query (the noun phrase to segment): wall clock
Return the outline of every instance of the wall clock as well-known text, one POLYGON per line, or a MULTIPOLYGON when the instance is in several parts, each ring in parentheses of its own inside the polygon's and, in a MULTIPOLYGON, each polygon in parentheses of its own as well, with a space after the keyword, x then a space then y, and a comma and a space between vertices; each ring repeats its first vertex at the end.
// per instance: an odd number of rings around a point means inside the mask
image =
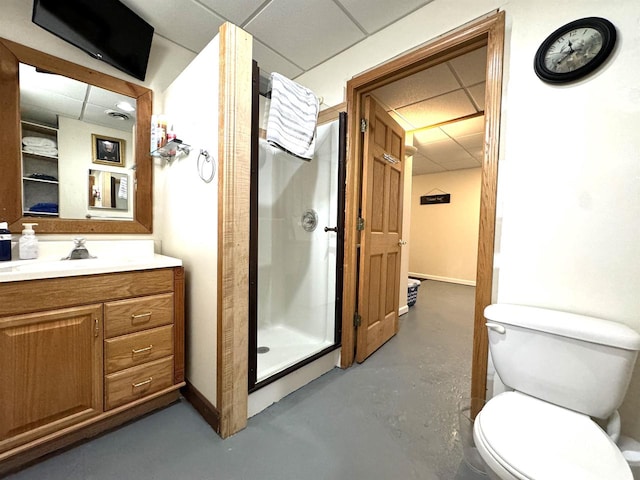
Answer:
POLYGON ((559 28, 547 37, 537 50, 534 61, 534 69, 539 78, 550 83, 562 83, 574 81, 587 75, 602 65, 611 53, 615 45, 616 39, 616 31, 614 25, 606 19, 597 17, 588 17, 571 22, 559 28))

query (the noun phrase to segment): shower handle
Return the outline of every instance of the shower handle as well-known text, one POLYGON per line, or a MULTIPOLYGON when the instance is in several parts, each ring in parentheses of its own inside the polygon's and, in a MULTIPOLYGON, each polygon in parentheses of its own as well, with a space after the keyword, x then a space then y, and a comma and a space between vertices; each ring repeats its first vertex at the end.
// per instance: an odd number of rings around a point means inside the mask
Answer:
POLYGON ((336 233, 338 233, 338 227, 324 227, 324 231, 327 232, 332 231, 336 233))

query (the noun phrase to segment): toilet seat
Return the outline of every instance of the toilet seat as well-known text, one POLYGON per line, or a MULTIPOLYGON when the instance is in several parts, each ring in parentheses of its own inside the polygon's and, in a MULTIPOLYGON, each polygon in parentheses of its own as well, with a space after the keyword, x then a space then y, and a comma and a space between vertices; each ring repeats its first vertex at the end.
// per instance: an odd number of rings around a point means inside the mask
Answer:
POLYGON ((623 480, 633 480, 632 473, 620 450, 604 431, 587 416, 543 401, 518 392, 505 392, 490 400, 476 418, 474 424, 474 436, 479 453, 491 468, 503 478, 511 478, 521 480, 555 480, 565 479, 598 480, 608 479, 623 480))

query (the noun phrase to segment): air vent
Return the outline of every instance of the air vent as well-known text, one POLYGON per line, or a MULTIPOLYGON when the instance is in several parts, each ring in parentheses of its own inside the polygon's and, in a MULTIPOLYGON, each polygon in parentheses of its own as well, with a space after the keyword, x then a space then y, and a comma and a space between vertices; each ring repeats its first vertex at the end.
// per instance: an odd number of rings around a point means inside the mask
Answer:
POLYGON ((105 114, 113 118, 125 121, 130 120, 130 116, 124 113, 112 110, 105 110, 105 114))

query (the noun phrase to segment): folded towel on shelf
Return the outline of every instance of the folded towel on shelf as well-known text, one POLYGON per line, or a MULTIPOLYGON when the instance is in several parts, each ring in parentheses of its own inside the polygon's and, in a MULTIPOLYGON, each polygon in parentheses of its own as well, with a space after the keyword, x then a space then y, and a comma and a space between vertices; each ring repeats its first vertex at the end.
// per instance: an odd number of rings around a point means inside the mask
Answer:
POLYGON ((121 199, 127 199, 128 193, 128 182, 126 177, 124 177, 120 179, 120 180, 118 192, 118 197, 121 199))
POLYGON ((43 147, 53 147, 53 148, 57 147, 56 142, 52 139, 41 137, 26 136, 22 138, 22 144, 26 146, 43 147))
POLYGON ((29 178, 40 180, 54 181, 58 181, 58 179, 54 176, 42 173, 33 173, 29 175, 29 178))
POLYGON ((272 89, 267 126, 266 138, 269 143, 285 150, 294 155, 307 160, 312 159, 314 153, 316 126, 319 109, 319 101, 312 91, 275 72, 271 74, 272 89))
POLYGON ((29 209, 30 212, 53 213, 58 213, 58 204, 54 203, 42 202, 44 203, 39 203, 32 205, 29 209))
POLYGON ((22 148, 24 152, 36 154, 50 156, 57 156, 58 152, 57 148, 49 146, 33 146, 27 145, 22 148))

